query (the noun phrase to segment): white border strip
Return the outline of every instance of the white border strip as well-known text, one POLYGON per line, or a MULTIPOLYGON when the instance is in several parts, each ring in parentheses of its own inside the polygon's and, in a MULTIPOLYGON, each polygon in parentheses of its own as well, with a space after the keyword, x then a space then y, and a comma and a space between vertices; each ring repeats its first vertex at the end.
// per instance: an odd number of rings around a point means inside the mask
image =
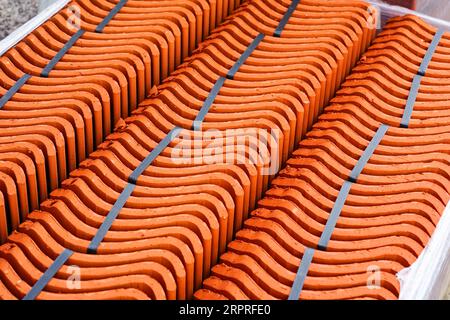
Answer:
POLYGON ((385 16, 390 18, 403 15, 410 14, 418 16, 426 22, 438 28, 442 28, 450 32, 450 22, 440 19, 432 17, 422 13, 399 6, 395 6, 371 0, 365 0, 369 3, 381 9, 382 16, 385 16))
POLYGON ((41 12, 36 16, 20 27, 13 32, 7 37, 0 42, 0 56, 1 56, 20 41, 59 11, 71 1, 69 0, 57 0, 57 1, 41 12))
POLYGON ((408 268, 401 270, 397 275, 400 281, 401 289, 399 298, 402 300, 430 300, 443 299, 450 281, 450 202, 449 202, 428 244, 415 263, 408 268))

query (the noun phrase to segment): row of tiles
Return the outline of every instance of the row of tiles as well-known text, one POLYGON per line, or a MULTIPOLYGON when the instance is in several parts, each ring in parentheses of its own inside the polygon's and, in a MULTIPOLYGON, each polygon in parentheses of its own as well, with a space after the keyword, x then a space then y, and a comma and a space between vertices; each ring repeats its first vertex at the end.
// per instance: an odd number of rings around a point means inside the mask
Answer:
POLYGON ((421 81, 408 127, 401 127, 401 122, 408 99, 416 95, 412 83, 437 32, 414 15, 392 19, 364 55, 312 129, 294 153, 252 213, 220 259, 220 263, 212 268, 211 277, 205 280, 202 289, 196 292, 195 299, 392 299, 398 298, 400 286, 396 273, 412 264, 427 244, 450 198, 450 119, 448 115, 448 73, 450 69, 450 33, 443 34, 421 81))
POLYGON ((0 243, 4 241, 7 233, 16 229, 20 221, 24 221, 29 212, 39 208, 39 203, 47 199, 49 192, 57 188, 60 184, 103 140, 121 118, 129 115, 146 96, 147 92, 177 66, 210 31, 237 7, 240 1, 229 0, 211 1, 202 0, 176 1, 119 1, 115 0, 91 1, 71 1, 71 3, 0 58, 0 125, 2 132, 0 139, 0 167, 2 222, 0 228, 0 243), (32 76, 20 87, 24 74, 32 76), (19 83, 18 91, 14 93, 14 87, 19 83), (115 8, 121 9, 114 16, 115 8), (103 20, 108 24, 102 27, 103 20))
MULTIPOLYGON (((56 186, 58 171, 64 169, 66 140, 61 137, 61 133, 55 129, 51 130, 47 127, 33 126, 32 130, 41 130, 37 132, 29 132, 30 128, 23 128, 24 135, 30 136, 38 147, 33 148, 32 152, 25 148, 32 157, 25 157, 23 162, 27 161, 28 166, 15 164, 11 164, 17 173, 11 178, 6 177, 5 180, 9 180, 6 184, 6 189, 9 190, 7 198, 9 210, 9 220, 13 221, 12 226, 13 230, 17 226, 17 222, 24 218, 29 211, 37 208, 39 200, 45 200, 47 193, 47 189, 53 190, 56 186)), ((314 113, 316 117, 320 108, 331 95, 333 91, 325 92, 325 88, 335 88, 340 79, 345 76, 345 71, 341 71, 339 66, 337 66, 339 77, 336 76, 336 71, 333 72, 331 68, 336 68, 336 61, 335 63, 329 55, 321 59, 329 63, 329 67, 326 65, 321 66, 321 70, 312 66, 307 66, 308 70, 302 73, 302 79, 309 82, 305 90, 309 90, 308 95, 311 96, 312 108, 308 106, 308 97, 302 92, 296 93, 297 97, 302 98, 305 108, 296 101, 286 95, 286 89, 290 83, 279 84, 275 83, 281 101, 278 103, 271 101, 274 111, 270 114, 266 115, 271 121, 275 120, 279 126, 283 126, 284 133, 287 133, 291 141, 288 146, 285 142, 283 153, 284 160, 287 156, 287 151, 293 149, 294 141, 294 136, 299 137, 299 132, 305 131, 302 126, 306 129, 308 122, 312 124, 314 113), (302 123, 295 124, 298 117, 302 117, 302 114, 311 110, 315 111, 309 114, 302 123), (291 105, 290 108, 294 111, 290 112, 281 110, 286 103, 285 100, 291 105), (273 113, 277 112, 280 113, 280 109, 286 121, 273 113), (318 80, 311 78, 316 72, 318 80), (331 82, 331 86, 327 84, 331 82)), ((196 91, 191 91, 197 96, 189 100, 185 90, 177 87, 172 90, 168 91, 162 96, 165 100, 170 98, 170 103, 177 102, 173 95, 179 96, 180 106, 174 104, 170 105, 171 109, 167 110, 167 105, 159 106, 156 107, 166 109, 159 113, 165 118, 169 117, 173 120, 171 124, 176 124, 186 128, 192 127, 192 121, 189 117, 193 118, 198 111, 194 108, 186 109, 186 105, 195 103, 200 110, 202 100, 206 99, 209 90, 212 85, 211 82, 216 80, 219 75, 215 75, 207 70, 202 64, 205 54, 199 52, 197 60, 189 64, 193 67, 199 65, 201 69, 191 70, 194 68, 189 68, 188 72, 182 71, 183 75, 176 76, 176 81, 169 81, 168 84, 161 87, 170 86, 186 79, 184 85, 189 91, 195 84, 186 77, 202 80, 205 80, 196 87, 203 86, 196 91), (180 120, 179 113, 188 113, 186 118, 180 120), (199 72, 203 72, 203 79, 199 77, 199 72)), ((248 85, 253 78, 245 77, 245 74, 242 79, 247 84, 246 88, 229 89, 233 91, 224 93, 228 96, 231 95, 239 96, 245 95, 250 96, 246 99, 245 104, 241 103, 232 110, 228 105, 222 107, 227 111, 237 111, 238 107, 242 108, 253 109, 245 118, 250 118, 249 121, 254 118, 260 116, 262 107, 255 104, 265 104, 272 99, 270 94, 274 92, 273 83, 264 81, 264 88, 265 92, 261 93, 256 99, 251 96, 252 87, 248 85), (247 103, 252 103, 250 108, 247 103)), ((224 102, 224 104, 235 103, 240 102, 240 98, 235 98, 223 100, 218 96, 216 103, 224 102)), ((210 124, 205 125, 205 127, 222 129, 225 126, 219 124, 217 120, 210 124)), ((343 60, 349 54, 343 49, 343 54, 338 51, 334 53, 337 59, 343 60)), ((20 143, 14 144, 14 147, 20 146, 22 151, 24 148, 22 145, 31 148, 29 141, 20 141, 20 143), (23 142, 27 142, 26 146, 23 142)), ((235 52, 233 59, 237 60, 246 47, 241 45, 240 51, 235 52)), ((229 115, 225 114, 217 117, 219 121, 229 120, 229 115)), ((311 64, 320 64, 318 58, 312 58, 311 64)), ((271 43, 264 42, 260 45, 270 49, 271 43)), ((165 133, 161 131, 156 141, 161 140, 165 133)), ((215 51, 216 45, 210 44, 210 49, 215 51)), ((355 53, 354 61, 362 49, 360 49, 355 53)), ((147 103, 143 104, 148 114, 149 110, 147 103)), ((267 121, 264 126, 272 128, 272 122, 267 125, 267 121)), ((9 146, 6 150, 11 151, 17 151, 9 146)), ((236 114, 234 118, 240 119, 241 115, 236 114)), ((242 122, 238 122, 235 126, 241 127, 242 122)), ((351 66, 346 61, 346 70, 351 66)), ((156 112, 152 112, 152 117, 157 116, 156 112)), ((290 73, 292 74, 297 71, 293 69, 290 73)), ((157 119, 158 122, 163 122, 163 119, 157 119)), ((234 26, 230 24, 230 28, 234 30, 234 26)), ((269 63, 274 61, 263 59, 269 63)), ((205 121, 209 122, 208 119, 212 116, 208 116, 205 121)), ((79 144, 83 144, 82 140, 78 140, 79 144)), ((293 45, 289 50, 295 50, 293 45)), ((285 78, 285 72, 280 75, 285 78)), ((247 42, 251 42, 251 39, 247 38, 247 42)), ((315 54, 309 50, 308 54, 315 54)), ((225 87, 229 86, 229 83, 225 83, 225 87)), ((188 68, 179 68, 180 71, 188 68)), ((213 42, 218 41, 218 37, 213 42)), ((257 76, 262 72, 257 72, 257 76)), ((73 151, 73 147, 68 149, 73 151)), ((324 55, 322 52, 317 54, 324 55)), ((217 62, 221 64, 222 60, 217 62)), ((293 62, 294 67, 297 65, 293 62)), ((299 66, 304 69, 303 65, 299 66)), ((222 73, 226 72, 222 69, 222 73)), ((236 77, 240 77, 239 73, 236 77)), ((221 91, 225 92, 225 88, 221 91)), ((267 113, 264 108, 264 113, 267 113)))
POLYGON ((200 46, 198 50, 143 102, 133 115, 118 125, 116 131, 72 173, 70 177, 41 204, 41 211, 34 211, 0 249, 0 296, 5 299, 22 298, 66 249, 74 252, 37 297, 42 298, 190 298, 214 265, 263 193, 280 166, 287 160, 294 146, 311 126, 344 78, 374 37, 375 29, 366 21, 373 17, 363 2, 308 0, 300 2, 254 0, 244 4, 200 46), (81 284, 79 288, 67 288, 66 280, 71 271, 70 265, 80 266, 81 284), (92 254, 86 254, 107 220, 111 223, 92 254), (280 54, 285 57, 280 64, 280 54))

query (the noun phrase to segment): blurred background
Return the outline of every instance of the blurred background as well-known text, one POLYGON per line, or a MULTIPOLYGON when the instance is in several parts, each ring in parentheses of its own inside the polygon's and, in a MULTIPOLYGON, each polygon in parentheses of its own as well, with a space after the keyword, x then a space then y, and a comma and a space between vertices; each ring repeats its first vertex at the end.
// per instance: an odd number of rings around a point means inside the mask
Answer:
POLYGON ((388 3, 394 5, 398 5, 413 9, 431 16, 445 20, 450 22, 450 1, 446 0, 386 0, 377 2, 383 2, 388 3))
POLYGON ((38 0, 0 0, 0 40, 4 38, 10 34, 10 33, 33 17, 38 13, 40 1, 38 0))

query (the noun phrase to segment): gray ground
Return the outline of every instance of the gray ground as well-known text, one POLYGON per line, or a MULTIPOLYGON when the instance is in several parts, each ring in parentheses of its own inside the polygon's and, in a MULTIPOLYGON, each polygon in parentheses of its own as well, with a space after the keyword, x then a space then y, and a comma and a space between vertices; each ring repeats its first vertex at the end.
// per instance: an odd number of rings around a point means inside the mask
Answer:
POLYGON ((39 0, 0 0, 0 41, 7 36, 13 31, 33 17, 38 13, 39 0))

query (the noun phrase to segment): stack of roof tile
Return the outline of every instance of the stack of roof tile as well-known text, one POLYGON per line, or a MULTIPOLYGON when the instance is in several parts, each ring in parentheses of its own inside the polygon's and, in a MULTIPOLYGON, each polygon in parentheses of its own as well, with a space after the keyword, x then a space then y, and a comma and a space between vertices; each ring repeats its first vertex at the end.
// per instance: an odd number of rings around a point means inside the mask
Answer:
POLYGON ((28 218, 0 249, 0 297, 5 299, 22 298, 55 299, 150 298, 154 299, 191 297, 229 242, 267 188, 271 178, 265 170, 269 163, 246 161, 258 152, 257 142, 246 130, 275 130, 279 134, 267 136, 269 155, 278 154, 274 161, 277 167, 283 164, 296 144, 311 126, 347 74, 374 37, 373 14, 364 2, 311 0, 299 1, 271 1, 255 0, 244 4, 195 51, 151 96, 86 160, 41 205, 41 211, 33 211, 28 218), (79 287, 67 287, 67 280, 71 275, 71 264, 80 267, 81 282, 79 287), (213 161, 234 153, 243 149, 241 162, 213 161), (205 141, 209 128, 228 135, 205 141), (189 151, 200 151, 200 156, 194 153, 185 158, 176 155, 180 146, 189 151))
POLYGON ((228 251, 220 257, 220 263, 212 268, 211 277, 204 281, 204 287, 195 294, 196 299, 391 299, 399 296, 399 284, 396 273, 414 262, 429 240, 450 197, 450 172, 449 168, 450 132, 449 101, 450 35, 428 25, 415 16, 406 16, 391 20, 359 63, 313 128, 302 142, 278 177, 272 181, 272 186, 228 247, 228 251))
POLYGON ((240 1, 208 1, 204 0, 160 1, 151 0, 139 1, 110 0, 94 1, 78 0, 71 3, 0 58, 0 125, 2 132, 0 139, 0 175, 2 218, 6 210, 8 229, 0 225, 0 242, 4 241, 8 230, 13 231, 29 212, 39 208, 39 203, 47 198, 49 192, 57 188, 62 180, 101 143, 120 119, 129 115, 146 96, 154 84, 158 84, 179 64, 240 1))

